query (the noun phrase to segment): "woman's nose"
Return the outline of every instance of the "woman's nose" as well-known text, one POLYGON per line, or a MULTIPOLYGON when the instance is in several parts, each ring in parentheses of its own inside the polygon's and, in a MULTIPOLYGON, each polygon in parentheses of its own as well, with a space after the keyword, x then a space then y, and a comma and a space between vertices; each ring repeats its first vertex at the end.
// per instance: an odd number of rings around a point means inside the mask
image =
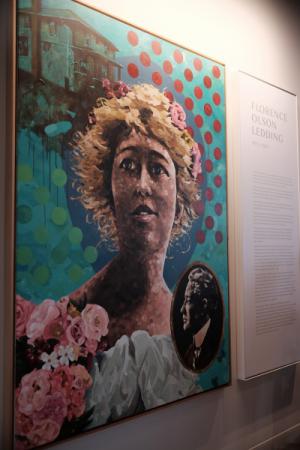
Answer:
POLYGON ((180 313, 183 314, 185 311, 185 303, 183 303, 180 309, 180 313))
POLYGON ((151 185, 152 181, 149 173, 146 166, 142 166, 140 171, 136 189, 137 194, 143 197, 147 197, 152 195, 152 189, 151 185))

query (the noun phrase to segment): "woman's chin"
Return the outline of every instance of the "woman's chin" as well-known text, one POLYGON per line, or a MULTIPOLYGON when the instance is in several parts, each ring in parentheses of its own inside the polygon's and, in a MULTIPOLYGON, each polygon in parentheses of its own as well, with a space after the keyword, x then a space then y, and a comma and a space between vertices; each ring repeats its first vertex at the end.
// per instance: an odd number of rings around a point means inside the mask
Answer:
POLYGON ((135 230, 137 231, 129 237, 130 236, 126 236, 125 247, 134 253, 138 253, 146 255, 150 255, 149 256, 155 252, 159 252, 164 247, 159 237, 157 237, 153 231, 146 228, 140 228, 135 230))

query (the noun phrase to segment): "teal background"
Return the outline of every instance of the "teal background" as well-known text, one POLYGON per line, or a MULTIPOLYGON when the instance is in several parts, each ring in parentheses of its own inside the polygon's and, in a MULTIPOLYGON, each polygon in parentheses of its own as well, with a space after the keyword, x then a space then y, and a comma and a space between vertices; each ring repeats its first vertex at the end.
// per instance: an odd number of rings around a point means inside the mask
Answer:
MULTIPOLYGON (((187 111, 187 124, 193 128, 194 139, 204 147, 202 165, 204 178, 201 193, 205 208, 203 213, 193 225, 188 242, 184 239, 176 248, 170 249, 165 275, 170 288, 174 289, 179 275, 191 262, 200 261, 207 263, 217 275, 223 294, 226 314, 223 343, 218 357, 210 368, 199 376, 199 382, 205 390, 228 382, 230 377, 228 301, 227 209, 226 176, 226 159, 224 67, 212 61, 89 9, 69 1, 59 1, 59 9, 70 9, 89 25, 109 39, 118 48, 117 59, 123 66, 122 79, 129 84, 145 82, 152 82, 152 73, 158 70, 162 77, 162 83, 158 88, 172 92, 174 99, 184 106, 184 100, 188 97, 194 101, 193 111, 187 111), (127 72, 128 63, 136 64, 140 75, 133 79, 127 72), (142 51, 152 57, 149 68, 142 65, 139 58, 142 51), (138 45, 132 46, 127 38, 128 31, 134 31, 138 38, 138 45), (153 53, 151 46, 153 39, 161 44, 162 52, 159 56, 153 53), (169 60, 174 68, 170 75, 163 72, 163 62, 169 60), (183 63, 177 64, 172 54, 178 48, 183 56, 183 63), (184 88, 181 94, 174 89, 175 79, 182 81, 184 88), (194 58, 199 58, 203 65, 201 71, 196 71, 193 65, 194 58), (204 93, 200 100, 195 97, 193 89, 199 85, 204 93), (194 120, 199 113, 205 120, 201 128, 197 127, 194 120), (193 80, 188 82, 183 73, 188 67, 193 73, 193 80), (216 91, 221 97, 221 105, 215 106, 212 97, 216 91), (212 105, 212 113, 209 117, 203 112, 206 103, 212 105), (211 188, 213 195, 212 201, 204 198, 206 188, 211 188), (214 138, 210 145, 205 141, 204 135, 209 131, 214 138), (213 125, 216 118, 221 124, 221 132, 215 132, 213 125), (213 182, 217 174, 221 177, 222 186, 217 188, 213 182), (214 224, 211 229, 204 224, 207 217, 213 218, 214 224), (206 88, 203 79, 208 75, 212 82, 211 88, 206 88), (215 206, 218 202, 224 209, 221 215, 216 215, 215 206), (197 242, 200 230, 205 233, 205 242, 197 242), (213 77, 213 66, 220 69, 220 78, 213 77), (216 232, 222 232, 222 243, 216 243, 216 232), (212 172, 206 170, 205 161, 212 161, 212 172), (221 149, 221 159, 215 159, 215 148, 221 149)), ((84 213, 77 200, 72 200, 76 193, 72 187, 73 175, 70 168, 71 160, 64 157, 64 152, 51 147, 47 142, 28 128, 19 128, 17 139, 16 259, 16 292, 37 304, 46 298, 58 299, 77 288, 94 274, 112 255, 101 245, 94 227, 86 224, 84 213)), ((62 135, 67 132, 72 123, 71 117, 70 122, 58 124, 56 132, 62 135)), ((42 2, 42 7, 57 8, 58 2, 49 0, 42 2)))

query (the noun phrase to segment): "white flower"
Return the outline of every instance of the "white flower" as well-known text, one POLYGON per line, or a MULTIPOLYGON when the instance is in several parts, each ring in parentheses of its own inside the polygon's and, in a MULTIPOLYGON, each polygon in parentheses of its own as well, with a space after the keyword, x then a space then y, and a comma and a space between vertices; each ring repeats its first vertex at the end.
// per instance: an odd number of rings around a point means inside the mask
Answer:
POLYGON ((58 356, 56 351, 54 351, 50 354, 48 354, 44 352, 41 354, 40 359, 44 362, 44 366, 43 364, 42 369, 49 370, 51 370, 51 368, 55 368, 59 366, 58 356))
POLYGON ((72 346, 70 345, 69 345, 65 347, 61 345, 60 345, 58 349, 58 355, 60 356, 59 363, 62 365, 66 365, 68 366, 70 361, 74 361, 76 357, 72 346))

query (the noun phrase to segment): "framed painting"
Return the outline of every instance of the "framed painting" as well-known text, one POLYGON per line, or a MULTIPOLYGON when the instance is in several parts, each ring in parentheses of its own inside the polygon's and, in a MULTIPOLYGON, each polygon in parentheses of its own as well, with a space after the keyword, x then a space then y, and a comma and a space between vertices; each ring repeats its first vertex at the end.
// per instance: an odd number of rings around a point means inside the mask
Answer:
POLYGON ((15 248, 14 282, 15 298, 15 448, 33 448, 228 384, 230 379, 227 224, 225 84, 225 69, 223 64, 101 12, 70 0, 19 0, 17 7, 16 161, 15 248))

